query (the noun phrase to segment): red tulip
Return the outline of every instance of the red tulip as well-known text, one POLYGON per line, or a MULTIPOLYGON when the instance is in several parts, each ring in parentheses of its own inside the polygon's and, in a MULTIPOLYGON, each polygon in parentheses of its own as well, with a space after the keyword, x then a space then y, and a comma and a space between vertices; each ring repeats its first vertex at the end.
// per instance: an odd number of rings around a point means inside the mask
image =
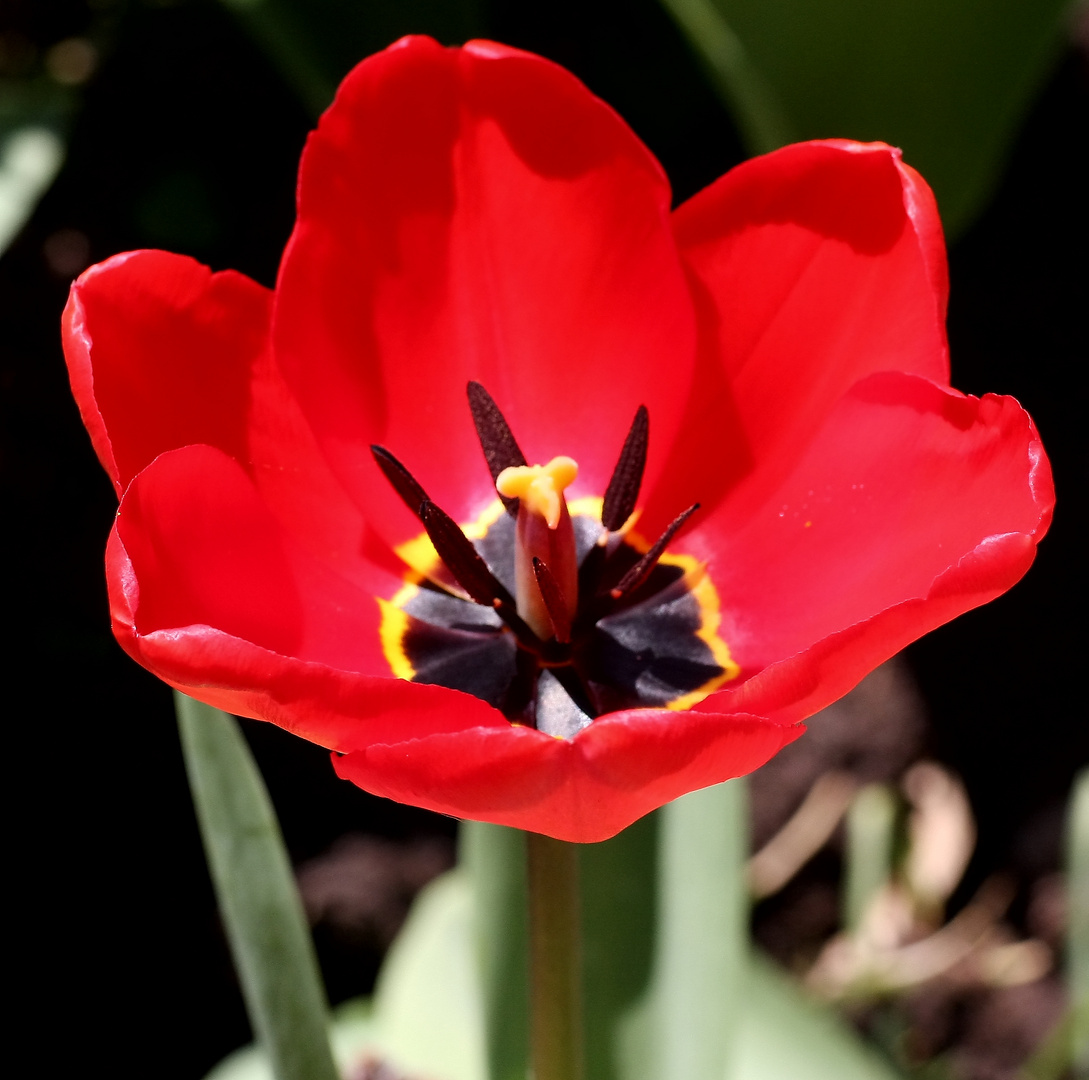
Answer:
POLYGON ((335 751, 337 772, 371 792, 453 815, 507 824, 574 841, 600 841, 677 795, 751 771, 800 734, 800 723, 922 633, 1010 588, 1028 569, 1054 504, 1049 465, 1031 419, 1010 397, 967 397, 950 388, 944 320, 948 278, 941 229, 931 191, 890 146, 834 141, 796 145, 745 163, 675 210, 659 163, 610 109, 554 63, 488 42, 450 49, 413 37, 362 63, 347 78, 302 155, 296 224, 274 290, 161 251, 128 252, 89 269, 73 286, 62 327, 73 389, 97 452, 122 501, 106 553, 114 634, 135 660, 189 695, 235 713, 271 721, 335 751), (480 571, 486 607, 413 584, 395 550, 428 558, 419 511, 431 531, 479 520, 497 498, 464 397, 470 380, 488 389, 531 462, 568 454, 579 463, 573 497, 604 496, 633 415, 646 404, 651 429, 636 530, 650 542, 686 506, 701 504, 669 546, 676 571, 615 601, 616 578, 645 549, 613 523, 622 564, 573 584, 569 535, 532 522, 491 513, 509 567, 521 536, 521 577, 490 607, 491 569, 480 571), (678 631, 681 651, 702 649, 715 677, 648 681, 674 640, 653 623, 676 599, 697 622, 678 631), (580 721, 561 738, 532 727, 546 685, 567 687, 580 721), (628 677, 599 651, 611 616, 644 636, 624 655, 642 674, 628 677), (444 608, 430 627, 414 619, 410 593, 444 608))

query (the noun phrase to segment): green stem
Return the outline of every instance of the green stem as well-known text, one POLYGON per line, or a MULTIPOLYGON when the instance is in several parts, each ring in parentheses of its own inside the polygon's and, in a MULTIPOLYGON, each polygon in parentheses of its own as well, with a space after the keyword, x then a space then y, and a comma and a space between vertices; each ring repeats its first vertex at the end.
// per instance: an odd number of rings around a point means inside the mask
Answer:
POLYGON ((531 1001, 531 1049, 534 1080, 583 1080, 583 1042, 581 986, 581 936, 577 845, 528 832, 526 836, 530 955, 531 1001))

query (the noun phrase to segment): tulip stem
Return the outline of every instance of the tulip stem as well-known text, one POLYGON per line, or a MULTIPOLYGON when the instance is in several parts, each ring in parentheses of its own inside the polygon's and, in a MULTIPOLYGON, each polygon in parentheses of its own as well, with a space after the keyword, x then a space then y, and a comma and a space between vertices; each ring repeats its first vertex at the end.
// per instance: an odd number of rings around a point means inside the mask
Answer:
POLYGON ((577 846, 534 833, 526 833, 530 954, 532 1074, 535 1080, 583 1080, 583 1045, 581 975, 581 931, 577 846))

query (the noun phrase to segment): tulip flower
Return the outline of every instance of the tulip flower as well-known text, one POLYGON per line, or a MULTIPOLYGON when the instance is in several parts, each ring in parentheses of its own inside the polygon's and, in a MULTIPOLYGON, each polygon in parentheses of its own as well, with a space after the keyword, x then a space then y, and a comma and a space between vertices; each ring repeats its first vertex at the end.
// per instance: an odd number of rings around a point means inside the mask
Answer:
POLYGON ((950 388, 945 319, 948 269, 932 192, 892 147, 839 141, 799 144, 744 163, 674 210, 664 171, 620 118, 559 66, 487 41, 452 50, 412 37, 361 63, 346 79, 302 154, 296 222, 274 290, 162 251, 127 252, 91 268, 74 283, 62 326, 73 390, 96 451, 121 500, 105 556, 114 633, 129 655, 168 683, 207 704, 274 723, 333 750, 337 773, 371 792, 445 813, 579 841, 600 841, 676 796, 753 770, 801 733, 801 723, 919 635, 1007 590, 1028 570, 1054 504, 1049 465, 1030 417, 1008 396, 969 397, 950 388))

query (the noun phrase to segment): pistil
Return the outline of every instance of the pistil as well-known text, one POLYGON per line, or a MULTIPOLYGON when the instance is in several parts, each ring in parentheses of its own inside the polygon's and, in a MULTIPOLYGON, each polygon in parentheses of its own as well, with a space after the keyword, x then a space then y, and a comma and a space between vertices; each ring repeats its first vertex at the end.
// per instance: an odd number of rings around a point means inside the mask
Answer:
POLYGON ((522 465, 505 468, 496 479, 496 490, 505 498, 518 500, 515 552, 516 601, 518 614, 542 640, 566 638, 578 607, 578 568, 574 532, 563 491, 577 478, 578 466, 570 457, 555 457, 547 465, 522 465))

